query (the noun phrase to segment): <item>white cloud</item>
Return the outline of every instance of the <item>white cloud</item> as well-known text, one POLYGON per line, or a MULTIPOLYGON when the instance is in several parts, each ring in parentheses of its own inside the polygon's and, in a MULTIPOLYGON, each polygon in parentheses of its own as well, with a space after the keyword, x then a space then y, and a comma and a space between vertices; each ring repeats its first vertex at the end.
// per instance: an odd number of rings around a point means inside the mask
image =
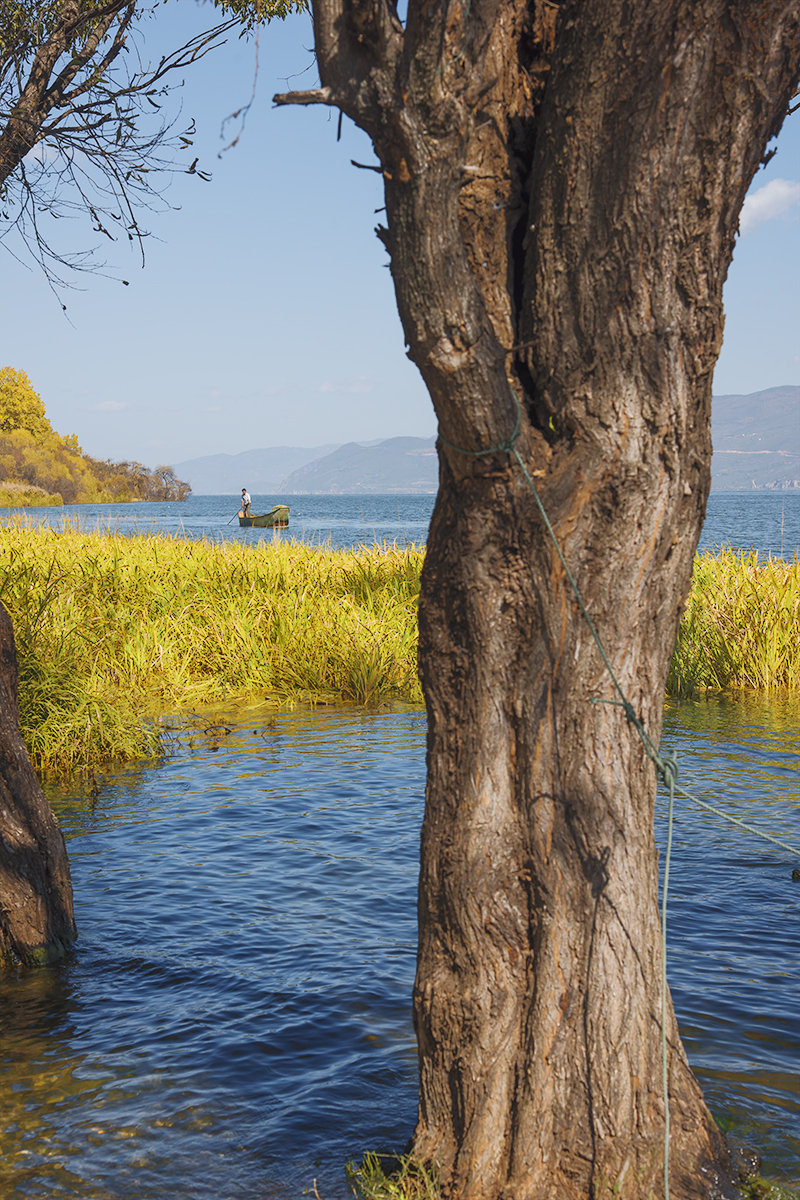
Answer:
POLYGON ((91 406, 90 411, 101 412, 118 412, 128 408, 128 403, 110 400, 91 406))
POLYGON ((355 394, 366 394, 372 392, 374 387, 374 381, 367 376, 359 376, 340 381, 325 381, 318 390, 322 393, 355 394))
POLYGON ((774 179, 755 191, 751 191, 745 199, 740 218, 740 231, 742 235, 748 234, 762 224, 786 213, 800 202, 800 182, 781 179, 774 179))

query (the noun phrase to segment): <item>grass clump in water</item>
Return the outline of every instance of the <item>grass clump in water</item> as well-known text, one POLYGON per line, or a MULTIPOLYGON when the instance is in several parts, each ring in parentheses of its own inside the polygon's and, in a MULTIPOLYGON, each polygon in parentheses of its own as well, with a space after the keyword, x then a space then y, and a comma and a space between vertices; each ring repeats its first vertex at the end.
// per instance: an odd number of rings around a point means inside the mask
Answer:
POLYGON ((728 549, 713 554, 707 551, 696 558, 692 586, 681 622, 667 682, 668 695, 683 697, 706 691, 800 689, 800 563, 728 549))
POLYGON ((346 1167, 346 1176, 355 1196, 363 1200, 442 1200, 441 1184, 435 1172, 425 1167, 410 1156, 395 1157, 368 1153, 360 1164, 349 1162, 346 1167))
POLYGON ((374 547, 353 552, 313 548, 299 543, 219 544, 160 536, 138 536, 10 527, 0 538, 0 597, 13 619, 19 660, 21 729, 39 769, 91 767, 108 758, 142 758, 157 751, 161 736, 153 714, 236 697, 265 698, 278 702, 340 700, 371 704, 395 698, 418 703, 422 697, 416 671, 416 614, 422 551, 416 548, 374 547))

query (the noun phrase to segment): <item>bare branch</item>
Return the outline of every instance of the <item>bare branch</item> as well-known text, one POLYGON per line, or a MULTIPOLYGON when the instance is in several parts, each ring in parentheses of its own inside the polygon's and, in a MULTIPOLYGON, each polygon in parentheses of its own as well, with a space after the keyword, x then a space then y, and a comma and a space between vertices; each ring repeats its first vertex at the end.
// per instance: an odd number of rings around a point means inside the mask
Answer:
MULTIPOLYGON (((91 265, 91 253, 67 258, 56 252, 45 235, 45 220, 77 212, 91 216, 93 231, 115 239, 121 232, 141 248, 147 235, 136 214, 163 206, 162 190, 169 177, 186 166, 177 159, 192 143, 193 126, 181 133, 160 109, 177 73, 206 56, 233 29, 250 29, 261 20, 306 6, 304 0, 270 0, 255 9, 236 0, 221 4, 226 18, 154 63, 131 71, 122 52, 137 12, 137 0, 109 0, 101 4, 72 0, 28 0, 31 18, 18 27, 7 21, 0 32, 0 242, 17 234, 57 287, 65 285, 59 268, 82 269, 91 265)), ((188 171, 205 180, 211 177, 195 161, 188 171)))

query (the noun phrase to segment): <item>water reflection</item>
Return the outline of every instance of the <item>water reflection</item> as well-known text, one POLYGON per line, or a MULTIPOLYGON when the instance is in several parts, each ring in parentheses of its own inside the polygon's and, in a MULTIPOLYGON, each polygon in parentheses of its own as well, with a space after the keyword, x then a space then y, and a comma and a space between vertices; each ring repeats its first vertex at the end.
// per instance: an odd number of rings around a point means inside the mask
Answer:
MULTIPOLYGON (((69 839, 81 937, 67 967, 0 978, 0 1044, 6 1083, 0 1195, 27 1200, 53 1197, 152 1200, 295 1200, 316 1181, 324 1200, 345 1200, 342 1163, 369 1148, 402 1148, 414 1124, 416 1073, 409 1004, 414 969, 416 877, 424 782, 424 717, 419 711, 367 714, 357 711, 276 715, 256 710, 210 713, 181 752, 163 763, 116 772, 91 801, 66 789, 53 796, 69 839)), ((800 1117, 797 939, 800 885, 792 885, 790 857, 687 805, 679 813, 671 892, 670 976, 689 1053, 717 1116, 766 1152, 772 1173, 799 1181, 800 1117)), ((670 709, 665 736, 701 795, 800 842, 798 704, 701 704, 670 709)))

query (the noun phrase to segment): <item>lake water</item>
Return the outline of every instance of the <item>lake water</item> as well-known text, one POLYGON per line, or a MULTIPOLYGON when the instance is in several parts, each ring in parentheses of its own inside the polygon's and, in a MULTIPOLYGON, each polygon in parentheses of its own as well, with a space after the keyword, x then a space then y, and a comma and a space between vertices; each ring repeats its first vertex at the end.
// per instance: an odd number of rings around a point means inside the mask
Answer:
MULTIPOLYGON (((69 962, 54 969, 0 976, 0 1055, 5 1085, 0 1195, 12 1200, 298 1200, 316 1185, 323 1200, 346 1200, 343 1163, 369 1149, 397 1150, 405 1145, 415 1119, 416 1062, 409 1007, 415 955, 415 891, 424 784, 424 715, 418 711, 367 713, 357 710, 276 714, 255 709, 208 714, 204 733, 162 763, 111 773, 93 801, 66 786, 52 796, 68 840, 81 936, 69 962)), ((792 881, 793 856, 681 801, 678 810, 670 893, 669 975, 687 1049, 713 1111, 724 1126, 761 1149, 770 1175, 800 1185, 800 884, 792 881)), ((667 714, 665 743, 681 756, 683 781, 701 796, 768 832, 800 845, 800 702, 674 705, 667 714)), ((658 833, 663 836, 664 801, 659 802, 658 833)))
MULTIPOLYGON (((81 938, 67 963, 49 970, 0 974, 0 1060, 4 1076, 0 1195, 6 1200, 295 1200, 317 1188, 322 1200, 346 1200, 343 1163, 369 1149, 400 1150, 413 1130, 417 1065, 410 1014, 415 948, 415 893, 424 786, 424 715, 418 710, 373 713, 343 709, 278 714, 255 709, 206 714, 203 732, 161 762, 110 773, 93 799, 76 783, 51 794, 68 840, 81 938)), ((678 811, 670 892, 669 976, 687 1050, 712 1108, 722 1125, 761 1150, 767 1174, 800 1186, 800 883, 792 882, 793 857, 682 800, 678 811)), ((668 708, 663 745, 679 752, 682 781, 700 796, 776 836, 800 846, 800 700, 680 704, 668 708)), ((425 542, 432 497, 292 497, 292 537, 344 546, 387 540, 425 542)), ((160 529, 188 536, 258 540, 265 532, 225 526, 236 499, 197 496, 183 505, 80 506, 69 510, 30 510, 33 520, 112 524, 127 533, 160 529)), ((800 542, 800 495, 712 494, 703 540, 779 552, 791 558, 800 542)), ((663 840, 664 800, 659 801, 658 833, 663 840)), ((257 497, 255 506, 265 509, 279 497, 257 497)))
MULTIPOLYGON (((289 496, 290 528, 280 531, 239 528, 237 516, 238 497, 197 495, 181 503, 136 503, 124 505, 75 505, 58 508, 0 510, 0 520, 21 520, 58 527, 68 524, 91 528, 114 529, 126 534, 162 532, 184 537, 242 541, 251 545, 264 538, 295 539, 311 543, 348 547, 385 541, 424 544, 435 499, 430 495, 337 496, 315 495, 289 496)), ((700 547, 707 548, 728 544, 788 558, 800 554, 800 492, 711 492, 700 547)), ((275 496, 253 496, 253 512, 264 512, 287 497, 275 496)))

